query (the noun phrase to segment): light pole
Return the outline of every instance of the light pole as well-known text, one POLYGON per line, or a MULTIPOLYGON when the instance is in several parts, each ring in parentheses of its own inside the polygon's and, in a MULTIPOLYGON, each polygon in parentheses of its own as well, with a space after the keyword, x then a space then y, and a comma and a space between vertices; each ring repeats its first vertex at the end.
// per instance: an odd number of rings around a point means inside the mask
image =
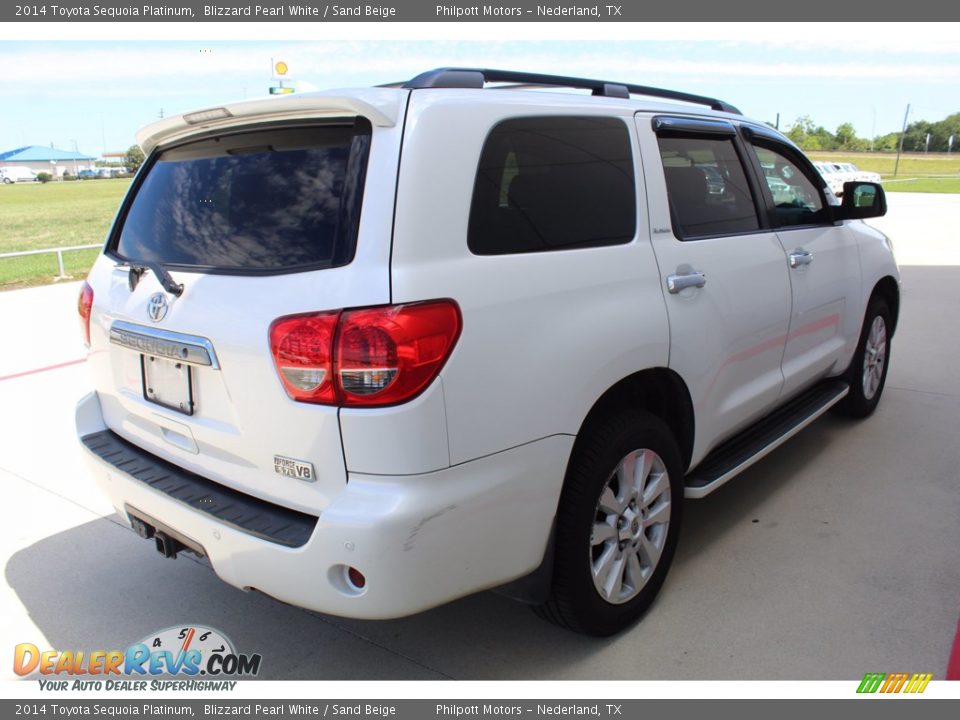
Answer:
POLYGON ((910 104, 908 104, 906 108, 898 149, 895 165, 894 177, 897 176, 900 157, 902 151, 904 140, 905 132, 907 125, 907 121, 910 110, 910 104))
POLYGON ((77 140, 72 140, 75 155, 73 160, 74 168, 74 177, 77 177, 78 173, 77 159, 76 157, 79 153, 77 140))

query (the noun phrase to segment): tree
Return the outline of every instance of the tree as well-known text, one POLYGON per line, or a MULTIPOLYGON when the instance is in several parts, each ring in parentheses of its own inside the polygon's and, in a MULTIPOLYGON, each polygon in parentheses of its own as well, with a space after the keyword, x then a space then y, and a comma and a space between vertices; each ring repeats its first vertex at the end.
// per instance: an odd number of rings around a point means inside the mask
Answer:
POLYGON ((815 127, 812 120, 809 116, 805 115, 798 118, 786 132, 786 134, 793 142, 802 147, 806 147, 805 142, 809 136, 813 134, 815 127))
MULTIPOLYGON (((948 141, 951 134, 955 135, 960 139, 960 113, 955 113, 942 120, 929 124, 927 131, 931 134, 930 146, 929 148, 931 152, 946 152, 948 148, 948 141)), ((956 148, 957 139, 954 140, 954 148, 956 148)), ((925 144, 925 137, 922 139, 925 144)))
MULTIPOLYGON (((839 125, 835 133, 831 133, 821 126, 816 125, 809 116, 800 116, 786 132, 786 135, 804 150, 831 150, 864 151, 869 150, 871 145, 868 139, 857 137, 853 123, 846 122, 839 125)), ((908 152, 923 152, 927 146, 926 136, 930 135, 929 152, 947 152, 950 135, 955 135, 954 150, 960 152, 960 113, 955 113, 942 120, 935 122, 919 120, 908 125, 904 134, 903 149, 908 152)), ((897 150, 900 142, 900 132, 892 132, 874 138, 873 149, 880 152, 897 150)))
POLYGON ((898 146, 900 132, 892 132, 881 136, 876 137, 874 141, 874 149, 877 151, 896 151, 898 146))
POLYGON ((853 125, 847 121, 838 126, 835 135, 836 144, 838 149, 858 151, 868 150, 870 142, 857 136, 853 125))
POLYGON ((960 113, 955 113, 942 120, 935 122, 920 120, 910 124, 907 128, 904 137, 904 150, 910 152, 923 152, 926 148, 926 135, 930 134, 929 152, 947 152, 950 135, 956 135, 954 146, 956 149, 958 140, 960 140, 960 113))
POLYGON ((140 147, 136 145, 132 145, 128 150, 126 156, 126 165, 130 170, 132 172, 136 172, 145 160, 145 156, 140 147))
POLYGON ((905 134, 903 147, 904 151, 911 152, 923 152, 926 147, 926 134, 932 130, 932 125, 924 120, 909 124, 905 134))
POLYGON ((831 150, 836 149, 837 145, 836 137, 823 127, 815 125, 810 116, 801 116, 786 132, 787 136, 803 149, 808 150, 831 150))

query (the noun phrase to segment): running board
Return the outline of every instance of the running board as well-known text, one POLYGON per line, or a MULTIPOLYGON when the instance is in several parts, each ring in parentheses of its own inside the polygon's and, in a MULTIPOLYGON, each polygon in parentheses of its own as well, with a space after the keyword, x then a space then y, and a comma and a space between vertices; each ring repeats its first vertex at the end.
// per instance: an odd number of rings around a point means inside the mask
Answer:
POLYGON ((749 467, 805 428, 848 394, 849 386, 840 380, 830 380, 821 383, 795 398, 718 447, 703 459, 685 478, 685 498, 703 498, 749 467))

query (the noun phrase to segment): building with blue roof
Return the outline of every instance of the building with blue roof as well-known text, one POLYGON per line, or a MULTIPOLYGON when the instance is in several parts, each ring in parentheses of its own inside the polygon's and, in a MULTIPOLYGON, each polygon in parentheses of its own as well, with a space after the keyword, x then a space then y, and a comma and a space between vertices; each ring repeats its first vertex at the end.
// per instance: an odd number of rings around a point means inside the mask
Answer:
POLYGON ((81 170, 94 168, 94 157, 78 152, 34 145, 23 147, 0 153, 0 168, 25 168, 35 173, 46 172, 56 176, 62 176, 66 171, 75 176, 81 170))

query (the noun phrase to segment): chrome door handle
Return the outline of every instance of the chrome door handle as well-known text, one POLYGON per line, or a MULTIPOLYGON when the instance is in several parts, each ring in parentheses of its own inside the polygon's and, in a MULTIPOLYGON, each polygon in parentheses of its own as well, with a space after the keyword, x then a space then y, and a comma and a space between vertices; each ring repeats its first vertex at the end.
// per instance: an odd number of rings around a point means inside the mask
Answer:
POLYGON ((666 279, 668 290, 671 294, 676 294, 687 288, 692 287, 703 288, 706 282, 706 278, 704 273, 696 271, 688 272, 689 273, 669 275, 666 279))
POLYGON ((797 268, 801 266, 812 264, 813 254, 807 251, 798 249, 788 255, 790 268, 797 268))

